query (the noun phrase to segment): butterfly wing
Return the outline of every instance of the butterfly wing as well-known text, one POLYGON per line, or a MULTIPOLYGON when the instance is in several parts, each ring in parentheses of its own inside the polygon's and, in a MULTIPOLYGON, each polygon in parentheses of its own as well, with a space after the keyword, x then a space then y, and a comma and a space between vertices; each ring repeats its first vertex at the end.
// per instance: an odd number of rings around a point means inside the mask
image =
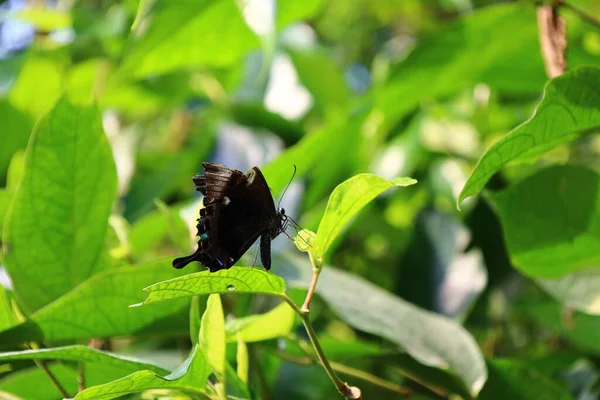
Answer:
MULTIPOLYGON (((228 268, 236 262, 261 235, 270 230, 276 218, 274 202, 266 181, 260 170, 256 166, 245 173, 218 164, 204 163, 205 175, 195 175, 194 180, 197 189, 205 195, 198 225, 198 234, 200 238, 197 251, 190 256, 174 260, 173 265, 177 268, 181 268, 192 261, 199 261, 213 272, 220 269, 228 268)), ((271 267, 269 262, 265 267, 271 267)))

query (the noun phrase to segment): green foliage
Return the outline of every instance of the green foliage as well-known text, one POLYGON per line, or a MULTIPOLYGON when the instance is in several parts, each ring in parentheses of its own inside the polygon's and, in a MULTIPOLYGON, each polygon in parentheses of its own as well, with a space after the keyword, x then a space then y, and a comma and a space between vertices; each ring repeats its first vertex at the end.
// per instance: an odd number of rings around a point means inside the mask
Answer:
POLYGON ((408 390, 414 399, 593 399, 599 396, 600 278, 599 272, 600 42, 597 2, 556 1, 555 10, 566 22, 566 71, 553 79, 547 78, 548 54, 536 2, 379 0, 347 2, 323 0, 255 2, 231 0, 68 2, 58 8, 51 2, 4 10, 0 72, 0 399, 289 399, 396 398, 408 390), (201 200, 191 181, 206 160, 241 169, 259 165, 277 204, 286 208, 287 228, 272 244, 272 268, 268 272, 256 265, 260 249, 251 248, 236 266, 210 274, 195 262, 180 272, 170 262, 197 245, 196 222, 201 200))
POLYGON ((493 174, 510 161, 525 160, 539 155, 559 145, 600 128, 600 96, 596 90, 596 85, 600 78, 600 69, 590 67, 579 69, 555 79, 547 85, 544 97, 535 114, 531 119, 508 134, 485 153, 462 190, 459 201, 467 197, 478 193, 493 174))
POLYGON ((102 129, 99 111, 95 108, 74 107, 67 99, 61 99, 47 116, 41 119, 34 132, 27 151, 22 183, 16 190, 6 224, 3 237, 4 263, 17 287, 16 293, 27 310, 35 311, 71 289, 96 273, 107 268, 110 264, 104 253, 104 241, 108 217, 114 201, 116 188, 116 172, 108 143, 102 129), (31 279, 44 274, 50 275, 48 279, 31 279))

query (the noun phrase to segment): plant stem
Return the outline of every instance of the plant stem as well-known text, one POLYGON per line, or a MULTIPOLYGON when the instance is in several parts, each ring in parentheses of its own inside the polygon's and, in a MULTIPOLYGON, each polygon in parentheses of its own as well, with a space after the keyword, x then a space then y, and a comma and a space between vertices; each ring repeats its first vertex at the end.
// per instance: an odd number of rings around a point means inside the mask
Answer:
POLYGON ((564 1, 557 1, 558 5, 569 9, 579 16, 582 19, 588 23, 600 29, 600 19, 599 19, 583 10, 564 1))
POLYGON ((85 385, 86 387, 85 380, 85 365, 83 361, 79 361, 78 364, 78 392, 85 390, 85 385))
POLYGON ((44 372, 59 391, 63 397, 64 398, 70 398, 69 394, 68 394, 64 388, 51 371, 48 369, 43 360, 35 360, 34 358, 34 363, 44 372))
POLYGON ((313 269, 313 274, 311 282, 304 302, 302 308, 301 307, 302 312, 309 312, 310 306, 315 290, 319 275, 319 271, 315 269, 314 271, 313 269))
MULTIPOLYGON (((387 381, 367 372, 335 362, 331 362, 331 365, 334 370, 341 373, 358 378, 380 387, 407 397, 411 394, 410 390, 403 387, 395 383, 387 381)), ((314 364, 318 361, 311 356, 301 357, 295 357, 279 351, 277 354, 282 359, 301 365, 309 365, 314 364)))
POLYGON ((310 311, 301 309, 286 295, 282 293, 281 298, 285 300, 300 317, 304 325, 306 331, 312 344, 319 361, 334 384, 341 395, 342 394, 346 399, 361 399, 360 391, 358 388, 350 386, 339 378, 327 359, 319 342, 315 331, 310 320, 310 311))

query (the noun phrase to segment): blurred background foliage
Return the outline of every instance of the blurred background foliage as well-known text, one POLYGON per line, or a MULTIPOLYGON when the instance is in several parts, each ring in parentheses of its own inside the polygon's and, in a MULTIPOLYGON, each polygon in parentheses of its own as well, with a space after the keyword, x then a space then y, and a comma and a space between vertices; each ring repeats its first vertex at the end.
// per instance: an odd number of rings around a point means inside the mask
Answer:
MULTIPOLYGON (((469 198, 457 211, 456 200, 475 164, 488 147, 531 116, 542 97, 547 79, 539 43, 535 4, 531 1, 445 0, 278 0, 137 0, 5 0, 0 5, 0 227, 23 171, 23 153, 36 122, 51 109, 63 92, 73 104, 98 104, 117 168, 118 199, 111 214, 106 242, 112 265, 131 265, 186 253, 192 245, 198 198, 190 179, 207 160, 244 170, 258 164, 263 170, 274 195, 280 195, 297 165, 298 173, 281 203, 303 228, 316 230, 331 191, 342 181, 360 172, 371 172, 388 179, 408 175, 420 181, 416 186, 384 194, 364 209, 337 243, 327 263, 360 277, 424 309, 443 314, 464 325, 486 356, 489 378, 480 398, 598 398, 600 318, 588 310, 569 308, 584 295, 597 299, 594 287, 584 287, 569 296, 555 283, 523 275, 512 266, 499 217, 520 205, 501 203, 502 198, 469 198), (529 379, 536 384, 532 393, 523 384, 529 379)), ((327 302, 316 300, 313 317, 330 356, 392 382, 406 385, 425 399, 465 393, 404 354, 394 354, 388 341, 354 329, 327 306, 327 302), (420 385, 432 379, 437 385, 420 385)), ((323 370, 316 366, 300 366, 277 357, 276 346, 255 349, 264 381, 270 384, 273 398, 326 399, 337 395, 323 370)), ((596 171, 600 163, 600 140, 590 135, 560 146, 525 164, 509 164, 487 184, 490 191, 505 189, 551 164, 580 163, 596 171)), ((566 22, 568 71, 600 63, 600 30, 566 7, 560 11, 566 22)), ((181 330, 171 335, 134 335, 110 342, 111 350, 162 360, 167 366, 176 367, 187 344, 181 330)), ((50 385, 46 378, 24 361, 11 366, 17 373, 0 370, 0 390, 30 398, 55 398, 30 395, 17 387, 27 384, 50 385)), ((246 296, 224 297, 225 312, 238 317, 270 309, 268 300, 246 296)), ((368 383, 360 385, 366 398, 396 398, 389 391, 368 383)), ((600 15, 599 0, 570 0, 589 15, 600 15)), ((280 254, 296 251, 282 234, 274 244, 280 254)), ((0 268, 0 279, 10 299, 11 278, 0 268)), ((57 374, 73 374, 56 363, 57 374)))

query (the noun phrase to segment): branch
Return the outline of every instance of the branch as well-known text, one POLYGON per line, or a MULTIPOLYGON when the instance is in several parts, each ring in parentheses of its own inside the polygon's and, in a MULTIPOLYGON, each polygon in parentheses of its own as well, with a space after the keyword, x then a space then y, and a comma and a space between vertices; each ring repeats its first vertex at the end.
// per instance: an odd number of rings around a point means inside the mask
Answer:
POLYGON ((541 50, 545 65, 547 75, 552 78, 562 75, 566 68, 565 51, 567 43, 565 33, 565 20, 558 15, 558 7, 556 3, 551 5, 545 4, 538 7, 537 12, 537 17, 539 29, 539 37, 541 50))
POLYGON ((572 5, 569 3, 562 1, 558 1, 559 5, 568 9, 572 11, 576 14, 583 20, 588 23, 596 27, 596 28, 600 28, 600 19, 599 19, 592 15, 582 10, 577 7, 572 5))

